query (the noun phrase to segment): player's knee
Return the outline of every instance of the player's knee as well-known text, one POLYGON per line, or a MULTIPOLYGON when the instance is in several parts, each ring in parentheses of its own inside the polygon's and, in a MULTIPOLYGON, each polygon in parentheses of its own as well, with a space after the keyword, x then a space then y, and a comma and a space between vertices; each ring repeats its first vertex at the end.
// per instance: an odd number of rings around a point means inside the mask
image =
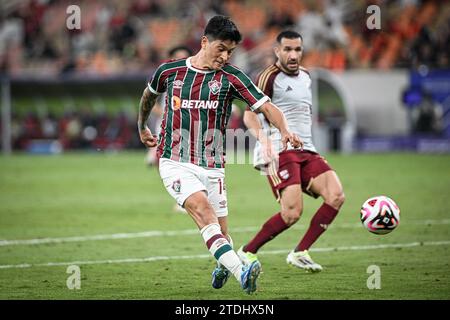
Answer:
POLYGON ((333 192, 326 201, 329 205, 338 210, 341 208, 345 201, 345 195, 342 190, 341 190, 337 192, 333 192))
POLYGON ((336 204, 339 208, 344 204, 345 200, 345 195, 343 191, 342 191, 336 195, 335 202, 336 204))
POLYGON ((290 226, 296 223, 299 219, 302 213, 302 208, 300 204, 294 204, 287 206, 283 209, 282 214, 283 219, 288 226, 290 226))

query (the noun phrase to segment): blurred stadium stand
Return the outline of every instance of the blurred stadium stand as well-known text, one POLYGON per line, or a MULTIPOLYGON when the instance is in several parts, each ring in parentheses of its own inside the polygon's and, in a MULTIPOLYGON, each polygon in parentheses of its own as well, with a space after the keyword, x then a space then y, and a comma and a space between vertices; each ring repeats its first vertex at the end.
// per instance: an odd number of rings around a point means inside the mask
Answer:
MULTIPOLYGON (((316 120, 322 128, 315 139, 328 139, 321 150, 342 150, 347 143, 336 138, 351 113, 357 114, 352 124, 356 149, 368 151, 381 145, 396 149, 397 144, 389 140, 384 144, 379 144, 379 139, 402 139, 420 136, 429 139, 440 139, 441 150, 450 152, 450 74, 449 70, 450 36, 450 1, 399 0, 395 1, 331 0, 314 1, 276 0, 261 1, 253 0, 196 1, 192 0, 97 0, 93 1, 39 0, 2 0, 0 4, 0 72, 2 76, 2 136, 3 146, 11 136, 13 150, 33 150, 32 140, 58 140, 62 149, 85 148, 141 148, 135 129, 137 105, 146 80, 172 47, 183 43, 196 52, 205 25, 209 18, 217 14, 230 15, 244 34, 243 43, 234 54, 232 62, 254 77, 265 66, 273 61, 272 47, 276 36, 281 29, 290 28, 298 30, 304 37, 305 52, 302 65, 311 69, 326 69, 337 75, 316 79, 317 98, 319 109, 316 120), (398 131, 384 129, 375 122, 369 126, 364 124, 371 119, 377 107, 377 101, 361 102, 356 96, 377 88, 369 87, 353 89, 351 84, 354 79, 370 79, 388 74, 400 72, 406 87, 394 86, 397 93, 389 100, 383 99, 381 123, 402 117, 408 124, 398 131), (430 96, 441 111, 433 113, 441 123, 426 132, 416 132, 423 96, 430 96), (66 26, 67 7, 74 4, 81 8, 81 30, 68 30, 66 26), (366 25, 368 5, 377 4, 381 10, 381 30, 369 30, 366 25), (389 113, 390 107, 396 115, 393 119, 389 113), (366 74, 361 78, 358 74, 362 69, 366 74), (10 107, 4 106, 10 100, 10 107), (373 135, 375 143, 370 144, 373 135)), ((410 144, 415 146, 421 141, 415 140, 410 144)))

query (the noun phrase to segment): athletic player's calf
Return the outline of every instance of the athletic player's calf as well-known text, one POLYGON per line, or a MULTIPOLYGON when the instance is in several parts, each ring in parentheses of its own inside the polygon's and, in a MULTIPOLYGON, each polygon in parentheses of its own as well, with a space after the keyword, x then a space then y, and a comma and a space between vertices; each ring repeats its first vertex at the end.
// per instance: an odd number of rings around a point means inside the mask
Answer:
POLYGON ((184 204, 184 208, 186 209, 200 229, 210 224, 214 223, 218 223, 214 210, 208 201, 206 195, 202 190, 193 194, 187 198, 184 204))

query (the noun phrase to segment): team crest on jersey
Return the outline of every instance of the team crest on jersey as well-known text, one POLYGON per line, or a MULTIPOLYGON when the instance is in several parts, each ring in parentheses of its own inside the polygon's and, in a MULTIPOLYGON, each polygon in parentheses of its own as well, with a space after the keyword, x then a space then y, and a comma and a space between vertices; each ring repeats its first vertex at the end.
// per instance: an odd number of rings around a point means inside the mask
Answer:
POLYGON ((174 181, 172 185, 172 189, 176 192, 179 193, 181 190, 181 182, 179 178, 178 180, 174 181))
POLYGON ((280 177, 284 180, 285 180, 289 178, 289 174, 288 170, 283 170, 279 172, 280 177))
POLYGON ((214 81, 209 81, 208 84, 209 88, 214 95, 216 95, 220 91, 222 84, 222 83, 216 80, 212 80, 214 81))
POLYGON ((180 80, 175 80, 173 83, 173 88, 176 89, 181 89, 184 84, 184 82, 180 80))

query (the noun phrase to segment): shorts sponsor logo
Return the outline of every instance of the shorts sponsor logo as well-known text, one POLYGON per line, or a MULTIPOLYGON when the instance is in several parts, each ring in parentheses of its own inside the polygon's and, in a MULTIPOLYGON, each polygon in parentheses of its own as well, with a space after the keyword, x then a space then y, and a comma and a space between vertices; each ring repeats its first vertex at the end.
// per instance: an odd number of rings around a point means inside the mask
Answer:
POLYGON ((219 202, 220 208, 226 208, 227 204, 227 201, 225 200, 223 200, 219 202))
POLYGON ((176 192, 179 193, 181 190, 181 182, 179 178, 178 180, 174 181, 172 185, 172 189, 176 192))

